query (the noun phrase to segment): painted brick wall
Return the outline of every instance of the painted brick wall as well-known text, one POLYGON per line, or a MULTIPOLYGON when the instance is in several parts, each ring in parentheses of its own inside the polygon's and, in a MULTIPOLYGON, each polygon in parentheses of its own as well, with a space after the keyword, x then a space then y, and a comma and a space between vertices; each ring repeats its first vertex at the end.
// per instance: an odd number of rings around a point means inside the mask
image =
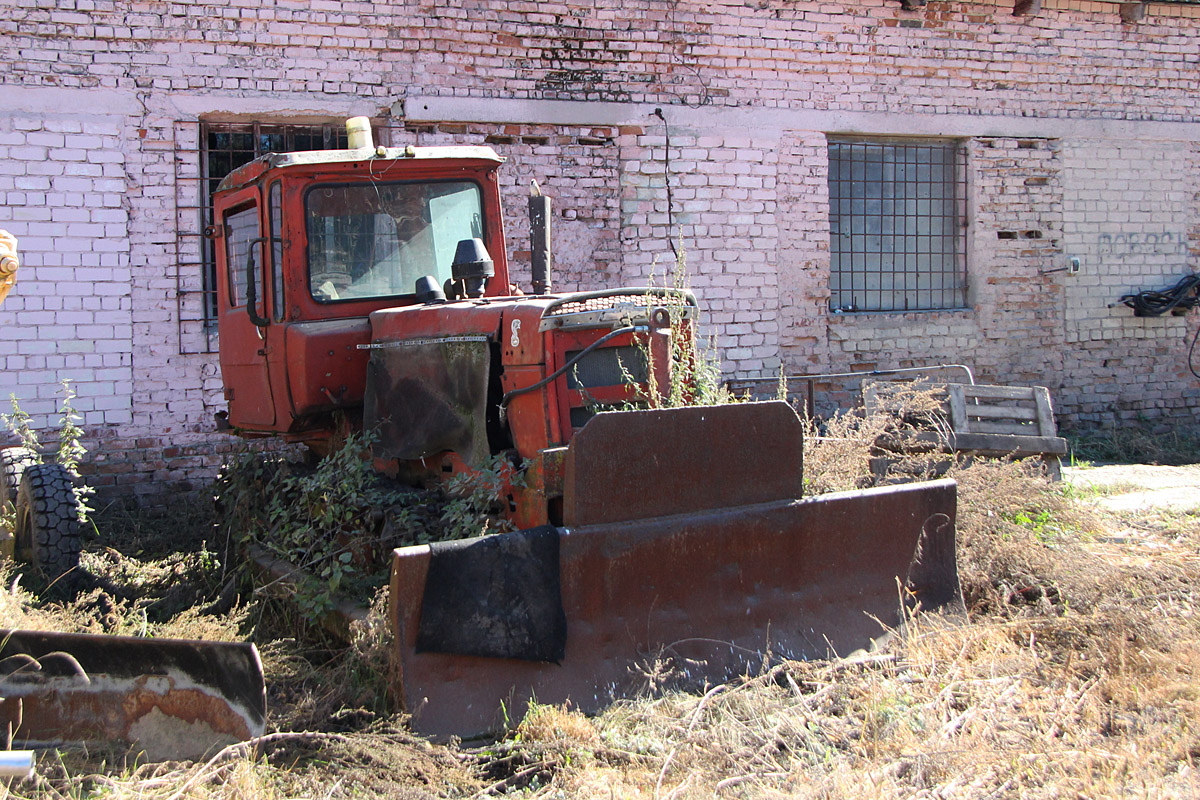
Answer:
POLYGON ((1065 373, 1089 376, 1074 396, 1081 421, 1102 421, 1114 415, 1170 416, 1195 408, 1200 389, 1185 368, 1187 343, 1197 334, 1197 315, 1137 318, 1124 306, 1111 307, 1121 296, 1144 290, 1162 290, 1197 270, 1197 205, 1200 200, 1200 174, 1195 142, 1080 139, 1064 146, 1064 173, 1069 183, 1063 204, 1065 249, 1081 260, 1081 273, 1065 283, 1065 373))
POLYGON ((620 141, 636 134, 636 128, 623 132, 610 126, 570 126, 491 124, 453 125, 413 125, 391 130, 392 145, 413 144, 423 146, 467 143, 488 144, 507 159, 500 177, 512 277, 517 284, 527 289, 530 283, 528 205, 531 181, 536 180, 541 190, 552 197, 554 276, 555 284, 575 290, 593 290, 617 285, 624 280, 620 237, 622 225, 617 192, 622 158, 620 141))
POLYGON ((0 388, 5 398, 15 393, 25 411, 40 418, 56 413, 61 395, 60 379, 70 378, 79 397, 73 402, 85 425, 126 425, 132 422, 132 356, 129 346, 132 330, 133 299, 128 291, 132 272, 124 129, 119 118, 54 118, 0 114, 0 192, 6 211, 3 226, 18 237, 24 265, 17 288, 0 311, 0 323, 7 343, 0 388))
POLYGON ((728 372, 746 376, 777 374, 779 366, 778 330, 779 284, 774 259, 779 237, 777 221, 777 158, 773 141, 742 136, 714 136, 688 132, 670 136, 650 134, 639 136, 621 155, 626 159, 622 176, 622 220, 627 280, 668 282, 677 262, 688 272, 690 286, 703 302, 705 331, 714 338, 728 372))
POLYGON ((529 280, 525 199, 532 178, 554 197, 556 286, 564 291, 639 282, 665 272, 680 244, 729 374, 743 377, 952 362, 969 363, 983 380, 1049 385, 1064 422, 1196 414, 1200 384, 1183 367, 1198 316, 1143 321, 1107 305, 1128 290, 1164 287, 1197 268, 1200 251, 1200 71, 1200 6, 1152 4, 1139 24, 1121 23, 1118 3, 1046 0, 1037 16, 1014 17, 1009 3, 938 2, 907 12, 894 0, 834 2, 561 2, 408 0, 386 5, 361 2, 135 2, 131 0, 13 0, 0 23, 9 56, 0 85, 0 222, 20 237, 27 270, 0 314, 10 345, 0 383, 41 419, 53 414, 58 380, 72 378, 94 449, 95 480, 125 491, 154 492, 142 477, 198 487, 234 443, 213 431, 212 415, 223 407, 219 372, 200 321, 199 120, 325 122, 363 113, 385 120, 395 144, 489 143, 508 158, 502 188, 516 280, 529 280), (951 136, 969 143, 969 308, 898 314, 830 314, 827 134, 951 136), (1063 272, 1071 256, 1082 259, 1080 275, 1063 272))

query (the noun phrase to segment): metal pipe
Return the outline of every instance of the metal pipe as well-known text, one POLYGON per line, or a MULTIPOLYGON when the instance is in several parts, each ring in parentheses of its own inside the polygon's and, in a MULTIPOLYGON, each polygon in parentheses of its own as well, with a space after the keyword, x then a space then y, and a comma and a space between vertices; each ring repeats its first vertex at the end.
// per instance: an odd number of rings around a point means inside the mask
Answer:
MULTIPOLYGON (((965 372, 969 384, 974 385, 975 381, 972 370, 967 366, 962 364, 941 364, 925 367, 899 368, 893 369, 805 375, 783 376, 783 380, 789 381, 796 380, 813 381, 831 379, 855 377, 865 377, 928 371, 942 369, 959 369, 965 372)), ((765 377, 763 378, 744 378, 732 379, 727 383, 759 383, 778 382, 780 377, 765 377)))

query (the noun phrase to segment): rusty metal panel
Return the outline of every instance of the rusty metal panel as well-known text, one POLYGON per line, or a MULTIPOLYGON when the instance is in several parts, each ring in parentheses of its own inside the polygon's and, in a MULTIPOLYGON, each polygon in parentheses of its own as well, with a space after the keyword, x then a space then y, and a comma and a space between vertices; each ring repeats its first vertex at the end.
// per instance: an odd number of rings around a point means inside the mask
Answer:
POLYGON ((901 600, 930 610, 962 607, 954 554, 956 485, 946 480, 647 519, 559 529, 562 602, 568 625, 565 655, 561 665, 414 651, 430 555, 428 546, 396 550, 391 581, 398 668, 396 692, 417 730, 430 735, 471 735, 495 730, 503 724, 502 703, 510 720, 519 720, 530 698, 595 711, 645 685, 636 670, 660 654, 673 657, 685 681, 698 684, 758 670, 770 659, 846 655, 902 621, 901 600))
POLYGON ((564 523, 569 526, 618 522, 801 497, 802 485, 802 426, 794 411, 783 401, 605 413, 592 418, 574 437, 567 456, 564 493, 564 523))
POLYGON ((229 744, 261 735, 266 722, 265 686, 259 654, 253 644, 58 633, 21 630, 0 630, 0 724, 8 723, 18 744, 32 747, 65 743, 122 742, 142 748, 151 760, 199 758, 229 744))

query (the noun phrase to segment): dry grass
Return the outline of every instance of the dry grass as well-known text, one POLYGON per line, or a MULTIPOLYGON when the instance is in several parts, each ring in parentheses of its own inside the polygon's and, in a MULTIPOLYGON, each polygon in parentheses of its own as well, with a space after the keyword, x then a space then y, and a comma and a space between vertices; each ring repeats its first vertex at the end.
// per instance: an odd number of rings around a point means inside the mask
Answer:
POLYGON ((1200 427, 1193 418, 1185 417, 1181 419, 1161 419, 1153 422, 1146 420, 1113 422, 1104 426, 1067 432, 1073 456, 1077 460, 1134 464, 1159 464, 1174 465, 1200 463, 1200 427))
POLYGON ((605 743, 635 752, 648 759, 636 783, 646 797, 1124 797, 1186 797, 1200 794, 1200 592, 1196 519, 1190 533, 1159 542, 1153 558, 1131 560, 1097 548, 1092 538, 1113 520, 1082 507, 1020 464, 982 463, 955 471, 963 491, 960 564, 971 613, 971 624, 959 626, 919 619, 883 653, 863 662, 792 662, 740 682, 713 688, 703 696, 675 695, 614 708, 600 718, 605 743), (1023 522, 1034 509, 1050 509, 1056 528, 1048 542, 1045 527, 1023 522))
POLYGON ((949 425, 943 414, 939 387, 923 382, 904 383, 884 382, 876 386, 879 406, 889 412, 864 415, 861 410, 841 412, 826 420, 804 419, 804 469, 805 491, 811 495, 860 488, 882 480, 917 480, 931 478, 948 467, 948 460, 931 453, 935 445, 915 440, 915 433, 928 431, 944 441, 948 435, 949 425), (888 445, 886 455, 878 446, 879 442, 888 445))
MULTIPOLYGON (((948 468, 959 484, 959 566, 970 618, 966 625, 919 617, 881 650, 860 660, 788 662, 698 694, 667 693, 620 704, 592 719, 565 708, 536 706, 505 740, 476 748, 431 744, 407 733, 378 692, 387 671, 382 599, 351 650, 322 652, 320 646, 284 638, 262 643, 272 692, 272 734, 256 746, 232 750, 205 764, 136 765, 119 754, 48 754, 41 760, 39 781, 10 787, 15 797, 136 797, 148 800, 488 796, 614 798, 787 797, 805 798, 1200 797, 1200 517, 1193 514, 1114 515, 1094 508, 1086 497, 1049 483, 1034 465, 978 461, 948 468)), ((88 563, 125 577, 67 604, 44 603, 20 588, 0 594, 0 622, 122 631, 145 624, 159 636, 176 624, 191 632, 205 625, 240 634, 286 629, 257 606, 229 622, 194 610, 174 614, 156 603, 184 583, 207 603, 221 583, 217 566, 174 560, 170 553, 111 554, 93 546, 88 563)), ((806 450, 806 479, 810 489, 838 489, 869 484, 871 448, 880 436, 901 436, 931 411, 916 409, 888 420, 843 417, 828 424, 806 450)), ((931 472, 930 456, 914 447, 891 472, 931 472)))

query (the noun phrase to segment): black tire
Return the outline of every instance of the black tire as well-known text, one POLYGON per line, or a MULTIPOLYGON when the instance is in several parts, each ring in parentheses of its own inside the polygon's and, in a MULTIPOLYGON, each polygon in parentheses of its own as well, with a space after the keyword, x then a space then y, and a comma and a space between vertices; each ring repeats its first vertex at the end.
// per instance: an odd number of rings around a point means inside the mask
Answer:
POLYGON ((21 478, 25 469, 38 461, 37 454, 31 449, 20 446, 14 446, 0 449, 0 506, 5 502, 15 504, 21 478))
POLYGON ((16 501, 16 546, 27 561, 49 581, 53 582, 78 567, 81 549, 81 524, 79 520, 79 503, 70 473, 58 463, 28 465, 25 469, 21 479, 16 501))

